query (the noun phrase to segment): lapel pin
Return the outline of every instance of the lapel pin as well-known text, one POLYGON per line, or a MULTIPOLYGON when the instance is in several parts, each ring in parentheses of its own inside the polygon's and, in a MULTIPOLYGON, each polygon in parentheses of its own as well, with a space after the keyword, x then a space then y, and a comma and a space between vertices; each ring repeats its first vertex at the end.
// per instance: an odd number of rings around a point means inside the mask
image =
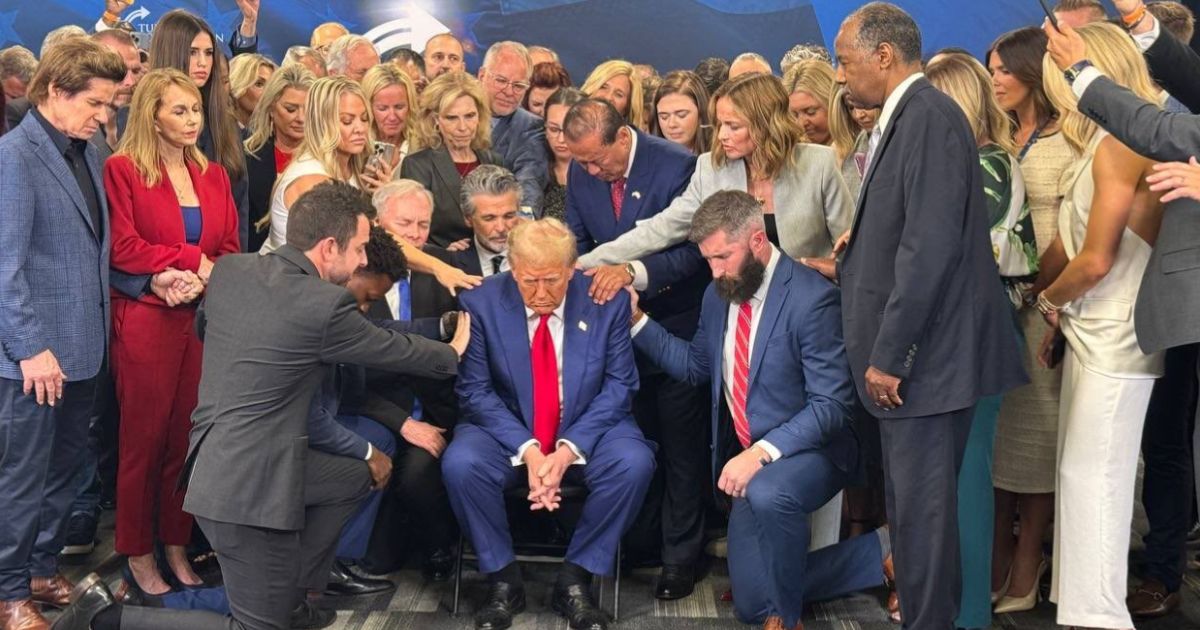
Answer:
POLYGON ((632 194, 632 198, 635 199, 640 199, 642 194, 638 191, 634 191, 632 194))
POLYGON ((582 320, 578 322, 578 326, 580 330, 586 332, 588 329, 587 323, 582 320))

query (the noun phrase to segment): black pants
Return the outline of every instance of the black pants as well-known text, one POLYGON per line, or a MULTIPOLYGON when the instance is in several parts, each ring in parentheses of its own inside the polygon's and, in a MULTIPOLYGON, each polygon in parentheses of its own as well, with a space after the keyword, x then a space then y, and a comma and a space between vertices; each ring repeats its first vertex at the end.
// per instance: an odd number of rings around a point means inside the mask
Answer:
POLYGON ((374 574, 389 573, 400 568, 406 556, 414 551, 424 555, 439 549, 449 549, 457 543, 459 530, 442 477, 441 461, 424 450, 400 439, 394 462, 393 474, 390 487, 383 497, 365 557, 358 562, 360 566, 374 574))
POLYGON ((133 607, 123 607, 121 621, 122 630, 285 630, 290 629, 290 614, 308 590, 322 590, 327 582, 340 532, 370 488, 370 476, 364 461, 309 450, 305 481, 305 526, 300 531, 277 530, 215 521, 198 516, 197 521, 217 553, 232 613, 224 616, 209 612, 133 607))
POLYGON ((885 476, 885 494, 897 585, 905 627, 923 630, 952 630, 955 626, 961 594, 961 565, 959 549, 957 511, 957 479, 974 411, 972 407, 945 414, 915 418, 881 419, 879 423, 885 476))
POLYGON ((1193 472, 1192 434, 1195 427, 1197 397, 1197 344, 1167 349, 1164 375, 1156 381, 1147 411, 1143 434, 1142 451, 1145 464, 1143 502, 1151 528, 1145 539, 1146 548, 1143 554, 1143 577, 1158 579, 1171 593, 1179 590, 1185 566, 1186 552, 1186 538, 1192 522, 1193 472))
POLYGON ((657 468, 643 505, 627 537, 627 543, 634 553, 652 557, 660 543, 663 564, 692 565, 699 559, 703 544, 705 503, 711 484, 711 453, 708 447, 710 428, 707 390, 676 381, 661 372, 642 375, 639 391, 634 398, 633 413, 646 438, 658 443, 657 468))

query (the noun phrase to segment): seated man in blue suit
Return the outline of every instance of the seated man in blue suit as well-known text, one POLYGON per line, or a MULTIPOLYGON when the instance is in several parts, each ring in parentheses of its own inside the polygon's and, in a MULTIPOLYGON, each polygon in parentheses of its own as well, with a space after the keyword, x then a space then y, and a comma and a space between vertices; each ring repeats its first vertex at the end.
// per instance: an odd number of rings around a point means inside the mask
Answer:
MULTIPOLYGON (((703 390, 667 377, 660 369, 639 362, 640 388, 634 403, 634 417, 646 435, 659 445, 659 466, 646 501, 627 541, 627 556, 634 564, 641 558, 661 558, 662 568, 655 591, 656 598, 670 600, 688 596, 694 589, 694 569, 703 547, 705 499, 709 492, 709 455, 707 431, 698 430, 709 407, 703 390)), ((607 100, 587 99, 575 104, 564 118, 563 131, 574 160, 569 169, 565 212, 581 255, 633 229, 638 222, 658 214, 688 187, 697 159, 679 144, 639 132, 627 124, 623 117, 607 100)), ((603 304, 628 285, 640 292, 642 308, 676 337, 691 339, 697 327, 702 296, 709 283, 707 267, 694 243, 681 243, 642 259, 590 270, 592 297, 603 304)))
POLYGON ((675 378, 696 385, 711 384, 714 471, 720 471, 717 487, 733 499, 729 527, 729 571, 737 616, 744 622, 761 622, 769 630, 798 629, 805 600, 818 600, 882 584, 889 555, 886 530, 879 530, 809 554, 809 516, 845 486, 857 466, 858 442, 848 421, 855 394, 842 340, 839 290, 817 273, 781 254, 767 239, 760 203, 743 191, 719 191, 701 204, 693 219, 690 238, 708 261, 714 280, 703 299, 699 328, 691 342, 675 338, 635 307, 633 332, 635 349, 675 378))
POLYGON ((589 492, 553 591, 553 608, 567 618, 572 629, 604 630, 608 618, 593 604, 588 586, 593 574, 612 575, 618 543, 639 509, 654 469, 654 446, 645 439, 631 416, 631 404, 638 382, 629 330, 629 300, 625 295, 599 306, 588 295, 589 278, 573 269, 576 258, 574 235, 557 219, 523 222, 509 235, 512 272, 490 277, 479 288, 462 294, 460 305, 470 314, 472 340, 462 362, 458 384, 461 418, 452 441, 443 456, 443 473, 454 512, 478 553, 480 569, 492 578, 489 598, 476 615, 475 626, 481 630, 506 629, 525 605, 524 591, 512 548, 503 491, 528 483, 530 508, 552 510, 559 507, 561 483, 584 484, 589 492))

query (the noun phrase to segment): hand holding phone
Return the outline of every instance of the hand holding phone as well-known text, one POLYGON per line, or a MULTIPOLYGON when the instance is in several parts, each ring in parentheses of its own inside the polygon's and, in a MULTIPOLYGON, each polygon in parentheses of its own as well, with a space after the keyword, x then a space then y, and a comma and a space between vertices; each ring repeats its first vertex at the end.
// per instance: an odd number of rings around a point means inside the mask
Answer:
POLYGON ((1039 3, 1048 20, 1055 30, 1061 32, 1059 28, 1058 20, 1052 9, 1046 0, 1039 0, 1039 3))

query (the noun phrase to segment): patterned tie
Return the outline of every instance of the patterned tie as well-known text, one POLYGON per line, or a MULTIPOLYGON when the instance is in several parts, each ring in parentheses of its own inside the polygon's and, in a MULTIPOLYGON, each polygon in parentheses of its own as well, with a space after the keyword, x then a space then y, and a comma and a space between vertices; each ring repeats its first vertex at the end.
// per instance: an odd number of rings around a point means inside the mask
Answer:
POLYGON ((541 315, 534 336, 531 348, 531 358, 533 381, 533 436, 540 444, 542 453, 547 455, 554 451, 561 414, 560 407, 558 383, 558 367, 553 339, 548 327, 548 321, 551 315, 541 315))
POLYGON ((613 207, 615 220, 620 222, 626 183, 626 178, 622 177, 612 182, 610 187, 611 199, 613 207))
POLYGON ((877 124, 872 130, 870 134, 867 153, 863 170, 864 178, 874 161, 875 154, 880 140, 882 131, 881 127, 877 124))
POLYGON ((746 412, 747 395, 748 391, 749 353, 749 340, 752 317, 752 309, 750 301, 745 301, 740 306, 735 338, 733 379, 732 388, 732 404, 731 412, 734 428, 739 441, 744 448, 749 448, 751 435, 746 412))
POLYGON ((501 273, 502 269, 502 264, 504 259, 504 255, 497 255, 491 258, 492 268, 492 274, 495 275, 501 273))

